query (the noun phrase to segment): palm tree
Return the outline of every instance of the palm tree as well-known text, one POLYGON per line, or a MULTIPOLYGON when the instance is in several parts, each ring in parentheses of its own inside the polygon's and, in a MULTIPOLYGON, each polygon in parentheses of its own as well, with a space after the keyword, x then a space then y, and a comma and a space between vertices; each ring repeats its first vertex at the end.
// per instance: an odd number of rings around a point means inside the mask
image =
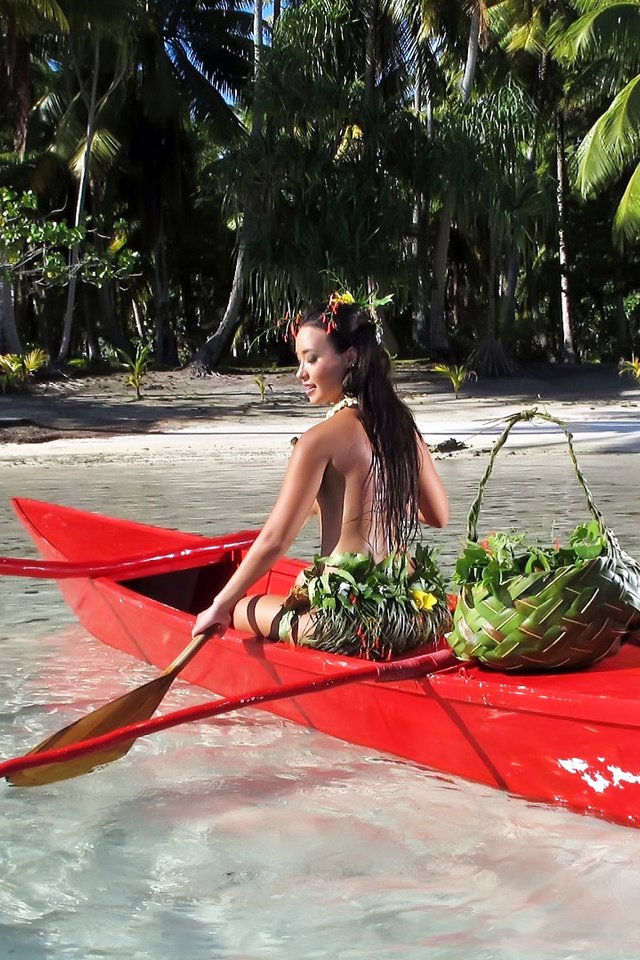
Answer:
MULTIPOLYGON (((449 352, 445 321, 445 306, 448 253, 450 235, 459 185, 452 180, 447 189, 440 212, 439 225, 434 257, 430 320, 430 345, 433 351, 441 355, 449 352)), ((470 100, 476 71, 480 38, 486 30, 486 3, 482 0, 477 0, 471 6, 469 17, 468 42, 463 74, 459 87, 459 107, 463 112, 470 100)))
MULTIPOLYGON (((327 295, 332 276, 353 286, 383 284, 389 275, 397 279, 406 255, 408 203, 400 183, 399 170, 410 171, 409 113, 405 108, 403 66, 393 26, 376 4, 366 0, 356 10, 350 2, 327 4, 325 0, 310 0, 297 9, 289 8, 281 14, 271 47, 264 50, 263 68, 258 77, 258 102, 265 118, 261 127, 243 141, 233 178, 242 188, 236 191, 237 219, 251 226, 245 247, 243 296, 264 330, 290 304, 327 295)), ((241 318, 237 310, 229 311, 199 355, 209 366, 217 359, 241 318)))
MULTIPOLYGON (((136 27, 137 10, 133 0, 118 0, 117 4, 111 3, 107 12, 98 0, 65 0, 69 5, 69 17, 70 29, 67 48, 70 64, 77 79, 77 91, 69 106, 66 119, 69 125, 77 121, 75 107, 80 106, 85 119, 84 134, 78 142, 69 164, 77 185, 72 221, 73 227, 78 227, 84 215, 95 142, 98 137, 103 145, 103 153, 113 159, 117 148, 108 132, 98 127, 100 113, 123 83, 130 60, 130 46, 136 27), (105 48, 107 55, 106 70, 104 62, 105 48)), ((78 279, 78 268, 80 257, 80 242, 71 251, 69 281, 62 336, 57 358, 57 364, 64 364, 69 357, 78 279)))
POLYGON ((502 86, 494 93, 479 97, 471 106, 468 117, 477 151, 478 169, 472 207, 466 213, 487 236, 485 244, 476 239, 483 267, 481 275, 487 278, 487 321, 485 335, 474 349, 470 362, 474 369, 493 375, 511 374, 514 365, 505 349, 515 340, 516 294, 521 264, 528 251, 536 225, 544 216, 551 198, 548 179, 543 178, 530 153, 536 122, 535 107, 523 89, 513 82, 502 86))
POLYGON ((14 151, 19 158, 23 157, 26 143, 28 113, 32 103, 32 62, 41 38, 48 33, 68 30, 68 21, 64 11, 57 0, 0 0, 0 20, 4 25, 3 35, 4 43, 3 55, 4 69, 8 82, 7 99, 14 112, 14 151))
POLYGON ((575 5, 582 14, 566 31, 555 46, 556 54, 579 61, 599 55, 604 89, 623 83, 611 102, 590 128, 579 147, 577 159, 577 185, 583 197, 594 195, 610 184, 618 181, 633 168, 614 216, 613 229, 614 239, 621 248, 640 239, 640 0, 601 0, 597 3, 582 0, 575 5))
MULTIPOLYGON (((249 21, 239 0, 152 0, 118 0, 118 9, 112 4, 93 9, 94 0, 70 0, 74 29, 59 78, 61 87, 73 93, 64 102, 58 91, 43 106, 59 105, 55 126, 56 150, 65 157, 78 182, 73 215, 75 222, 88 210, 114 215, 118 208, 140 224, 139 238, 147 248, 154 292, 156 363, 172 365, 177 362, 176 344, 169 317, 168 222, 188 215, 194 191, 186 185, 184 170, 193 165, 194 125, 208 124, 221 143, 240 128, 230 100, 237 95, 247 76, 247 33, 249 21), (139 183, 137 191, 128 189, 137 175, 139 183), (111 186, 117 182, 124 196, 111 186)), ((71 281, 58 362, 64 362, 71 348, 77 282, 71 281)))
POLYGON ((570 292, 571 264, 566 226, 566 212, 568 201, 567 157, 565 136, 566 78, 561 66, 552 56, 554 40, 558 32, 569 24, 573 16, 571 5, 563 0, 540 0, 536 3, 514 3, 510 0, 498 0, 490 9, 490 25, 504 50, 512 60, 515 73, 523 71, 532 100, 537 106, 541 127, 550 118, 553 122, 552 137, 545 138, 537 132, 532 153, 547 142, 553 143, 556 184, 556 223, 560 286, 559 295, 562 323, 563 357, 568 363, 576 360, 570 292))
MULTIPOLYGON (((237 249, 232 284, 225 312, 214 334, 208 338, 198 352, 192 364, 192 369, 197 373, 203 373, 216 365, 239 323, 240 313, 245 293, 247 266, 247 251, 254 225, 248 198, 244 197, 242 216, 237 237, 237 249)), ((263 0, 253 0, 253 102, 249 137, 252 142, 258 141, 261 135, 263 121, 260 84, 263 49, 263 0)))
POLYGON ((138 68, 132 76, 131 95, 139 109, 132 114, 132 122, 143 125, 137 136, 136 166, 144 205, 136 210, 151 246, 156 307, 155 323, 156 361, 162 365, 173 365, 177 361, 176 342, 169 323, 168 231, 171 224, 186 223, 191 214, 195 185, 189 186, 189 169, 197 163, 193 153, 198 139, 188 132, 190 126, 204 125, 218 144, 226 144, 241 134, 242 127, 233 104, 249 79, 251 18, 244 10, 242 0, 180 0, 154 0, 137 51, 138 68))
MULTIPOLYGON (((437 354, 446 355, 450 350, 446 328, 445 313, 450 238, 457 207, 466 186, 459 163, 451 161, 451 146, 455 142, 457 151, 463 138, 464 113, 472 95, 481 45, 486 45, 487 3, 483 0, 454 3, 433 3, 422 0, 417 4, 411 0, 385 0, 386 5, 398 22, 408 23, 415 41, 408 50, 415 80, 415 107, 428 117, 428 151, 440 175, 438 188, 429 190, 438 214, 433 256, 428 332, 424 305, 418 304, 414 319, 414 341, 425 342, 437 354)), ((425 198, 417 190, 414 220, 420 239, 419 224, 425 220, 425 198)), ((418 281, 418 290, 425 284, 418 281)))

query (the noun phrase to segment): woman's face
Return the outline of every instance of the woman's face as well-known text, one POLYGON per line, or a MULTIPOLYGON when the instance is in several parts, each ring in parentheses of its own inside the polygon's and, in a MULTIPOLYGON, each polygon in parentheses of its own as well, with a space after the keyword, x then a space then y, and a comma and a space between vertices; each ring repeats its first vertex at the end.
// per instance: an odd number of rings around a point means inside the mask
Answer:
POLYGON ((342 353, 337 352, 331 344, 325 331, 310 325, 302 325, 296 338, 296 353, 299 365, 296 376, 301 383, 310 402, 315 405, 334 404, 343 397, 342 384, 346 371, 353 363, 355 351, 352 347, 342 353))

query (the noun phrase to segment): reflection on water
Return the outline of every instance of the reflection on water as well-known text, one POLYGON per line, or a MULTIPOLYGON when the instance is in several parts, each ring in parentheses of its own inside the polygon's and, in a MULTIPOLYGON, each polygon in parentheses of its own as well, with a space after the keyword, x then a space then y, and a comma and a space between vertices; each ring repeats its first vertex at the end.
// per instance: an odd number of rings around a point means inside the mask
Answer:
MULTIPOLYGON (((84 960, 107 957, 143 960, 257 960, 261 958, 473 958, 550 960, 631 958, 637 956, 636 908, 640 892, 640 833, 531 804, 362 751, 255 711, 182 727, 139 742, 130 757, 88 777, 31 791, 0 786, 4 811, 0 828, 0 955, 25 960, 84 960)), ((283 469, 281 463, 235 465, 197 461, 172 467, 129 464, 0 468, 0 519, 4 554, 31 555, 33 550, 7 505, 10 495, 31 496, 210 534, 259 525, 273 498, 283 469)), ((150 669, 92 640, 77 626, 52 583, 9 579, 1 582, 0 755, 11 756, 95 705, 147 679, 150 669)), ((489 486, 480 519, 481 532, 518 524, 544 539, 565 533, 585 516, 582 495, 567 461, 556 454, 504 455, 489 486)), ((580 457, 599 506, 629 552, 640 557, 640 528, 635 487, 639 456, 580 457)), ((485 463, 484 458, 439 461, 455 510, 449 529, 431 534, 449 568, 464 537, 466 513, 485 463)), ((162 708, 172 709, 202 701, 204 694, 176 681, 162 708)), ((310 528, 296 547, 297 554, 310 557, 318 545, 310 528)))

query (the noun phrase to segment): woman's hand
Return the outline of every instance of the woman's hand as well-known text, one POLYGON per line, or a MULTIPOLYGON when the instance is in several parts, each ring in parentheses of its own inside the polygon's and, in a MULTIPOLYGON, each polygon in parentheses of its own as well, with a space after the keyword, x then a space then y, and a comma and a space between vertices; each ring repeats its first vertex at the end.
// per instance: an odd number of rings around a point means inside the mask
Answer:
POLYGON ((216 634, 222 635, 230 625, 232 617, 232 610, 214 600, 214 602, 197 616, 192 632, 192 636, 203 634, 211 635, 216 634))

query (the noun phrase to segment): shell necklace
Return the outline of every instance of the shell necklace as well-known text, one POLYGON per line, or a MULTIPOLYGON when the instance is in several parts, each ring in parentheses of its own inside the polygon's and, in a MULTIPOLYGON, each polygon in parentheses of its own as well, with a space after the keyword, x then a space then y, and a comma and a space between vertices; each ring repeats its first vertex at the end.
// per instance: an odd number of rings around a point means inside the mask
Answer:
POLYGON ((354 407, 358 406, 358 402, 357 398, 350 396, 346 396, 334 404, 327 412, 324 419, 329 419, 341 410, 348 407, 354 407))

